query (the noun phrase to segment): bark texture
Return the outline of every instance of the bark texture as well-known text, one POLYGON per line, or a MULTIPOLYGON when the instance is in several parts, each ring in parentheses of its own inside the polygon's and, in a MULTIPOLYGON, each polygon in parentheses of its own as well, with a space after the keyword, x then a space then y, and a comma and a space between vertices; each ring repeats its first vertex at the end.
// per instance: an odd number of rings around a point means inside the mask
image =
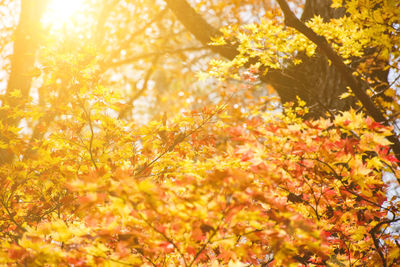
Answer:
MULTIPOLYGON (((294 66, 289 66, 285 69, 281 70, 271 70, 264 76, 260 77, 262 81, 271 84, 280 96, 282 102, 296 101, 297 96, 305 101, 310 109, 309 118, 317 118, 326 114, 328 110, 332 112, 346 110, 355 105, 355 99, 351 97, 344 99, 338 97, 345 92, 348 84, 341 74, 334 66, 330 65, 324 54, 317 50, 317 55, 311 58, 306 56, 301 56, 304 63, 294 66)), ((201 42, 205 45, 210 41, 210 37, 216 36, 222 33, 210 25, 184 0, 166 0, 167 4, 170 9, 188 30, 201 42)), ((320 15, 325 21, 343 16, 345 12, 343 8, 337 9, 330 8, 331 0, 307 0, 305 6, 301 19, 303 23, 316 15, 320 15)), ((238 54, 235 47, 225 46, 209 47, 214 51, 230 60, 238 54)), ((387 74, 385 72, 383 79, 387 79, 387 74)))
MULTIPOLYGON (((316 56, 311 58, 306 56, 302 56, 302 64, 290 67, 283 71, 294 77, 293 83, 291 85, 294 95, 299 97, 306 101, 310 109, 310 113, 311 117, 316 118, 324 115, 328 110, 333 112, 347 110, 352 106, 354 106, 355 98, 340 99, 339 96, 347 91, 346 86, 348 85, 343 76, 333 64, 330 65, 326 57, 323 53, 319 52, 316 56)), ((326 22, 333 18, 338 18, 344 16, 345 12, 344 8, 336 9, 330 8, 331 0, 307 0, 301 17, 301 21, 305 22, 317 15, 321 16, 326 22)), ((282 101, 294 101, 292 94, 287 100, 285 95, 281 95, 282 101)))
MULTIPOLYGON (((261 80, 272 85, 278 93, 283 103, 291 101, 296 102, 296 98, 299 97, 306 102, 310 110, 307 119, 316 119, 329 113, 347 110, 351 107, 355 107, 356 100, 360 100, 366 112, 378 122, 389 124, 384 114, 379 108, 368 96, 364 90, 369 86, 352 76, 353 69, 345 65, 342 59, 331 47, 325 38, 319 36, 303 23, 316 15, 320 16, 326 21, 344 16, 346 11, 342 8, 338 9, 331 9, 331 0, 306 0, 304 11, 300 20, 295 16, 285 0, 277 0, 285 16, 285 24, 290 27, 294 27, 318 46, 317 54, 313 57, 301 56, 302 64, 289 66, 281 70, 273 70, 262 76, 261 80), (348 85, 358 99, 352 96, 341 100, 340 95, 347 91, 348 85), (329 64, 327 57, 331 60, 333 64, 329 64)), ((206 45, 210 39, 220 33, 210 25, 184 0, 166 0, 169 7, 188 30, 201 42, 206 45)), ((387 84, 388 71, 382 71, 387 62, 379 62, 382 66, 369 75, 380 84, 387 84)), ((209 47, 229 59, 235 57, 238 53, 234 47, 227 46, 209 47)), ((400 143, 394 132, 388 139, 392 144, 392 148, 396 156, 400 161, 400 143)), ((375 49, 371 47, 371 51, 365 51, 366 55, 372 55, 375 49)), ((386 89, 378 87, 378 91, 386 89)))

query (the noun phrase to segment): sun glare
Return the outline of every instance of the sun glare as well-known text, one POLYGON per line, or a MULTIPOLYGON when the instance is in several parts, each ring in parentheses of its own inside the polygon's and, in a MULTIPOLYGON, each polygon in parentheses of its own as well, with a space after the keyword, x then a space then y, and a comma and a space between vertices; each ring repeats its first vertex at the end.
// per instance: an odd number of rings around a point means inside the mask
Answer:
POLYGON ((74 14, 78 12, 82 8, 84 0, 51 0, 48 6, 47 13, 42 22, 46 25, 51 25, 54 27, 61 27, 71 20, 74 14))

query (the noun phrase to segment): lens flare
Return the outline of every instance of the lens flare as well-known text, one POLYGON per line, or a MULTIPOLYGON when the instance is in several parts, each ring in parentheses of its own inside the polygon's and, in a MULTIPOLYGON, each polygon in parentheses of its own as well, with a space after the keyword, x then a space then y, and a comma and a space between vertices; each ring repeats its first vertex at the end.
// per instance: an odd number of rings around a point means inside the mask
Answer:
POLYGON ((43 18, 43 23, 46 25, 50 25, 56 28, 61 27, 68 23, 77 12, 81 10, 84 0, 51 0, 49 4, 48 3, 48 8, 46 14, 43 18))

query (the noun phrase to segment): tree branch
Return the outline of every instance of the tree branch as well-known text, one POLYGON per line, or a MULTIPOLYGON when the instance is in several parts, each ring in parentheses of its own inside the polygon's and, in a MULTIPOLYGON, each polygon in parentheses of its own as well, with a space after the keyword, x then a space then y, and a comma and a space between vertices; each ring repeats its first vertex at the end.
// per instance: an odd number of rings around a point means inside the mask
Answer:
MULTIPOLYGON (((194 35, 196 39, 202 43, 207 48, 230 60, 234 59, 239 53, 237 49, 237 45, 233 45, 213 46, 209 45, 212 37, 222 36, 220 31, 212 26, 188 4, 186 0, 166 0, 167 6, 175 15, 188 31, 194 35)), ((263 82, 273 84, 279 84, 286 83, 288 77, 280 70, 272 69, 259 78, 263 82)), ((284 103, 287 99, 283 99, 286 95, 292 93, 285 90, 280 90, 280 88, 275 88, 283 100, 284 103)), ((259 59, 251 59, 247 66, 257 62, 259 59)), ((294 95, 292 99, 296 99, 294 95)))
POLYGON ((344 64, 343 60, 332 48, 326 39, 326 38, 315 33, 312 29, 308 27, 301 21, 300 21, 290 9, 286 1, 284 0, 277 0, 284 14, 285 18, 285 24, 290 27, 294 28, 300 32, 319 47, 336 68, 339 70, 346 80, 348 82, 349 86, 356 96, 361 102, 365 108, 368 114, 374 118, 377 122, 381 122, 386 123, 386 119, 369 97, 361 87, 359 82, 355 78, 352 74, 352 70, 344 64))
POLYGON ((136 61, 147 58, 155 56, 161 56, 167 54, 173 54, 191 51, 198 51, 206 49, 208 47, 199 46, 201 47, 189 47, 172 50, 160 51, 155 52, 151 52, 135 56, 129 57, 125 59, 107 64, 104 65, 101 72, 103 72, 109 68, 113 68, 118 67, 122 65, 129 64, 136 61))
MULTIPOLYGON (((133 107, 133 102, 141 96, 147 89, 149 80, 155 69, 159 57, 158 55, 153 59, 152 64, 145 75, 143 84, 141 89, 139 90, 134 94, 130 97, 127 103, 127 106, 120 111, 118 117, 118 119, 121 119, 125 117, 129 110, 131 110, 133 107)), ((136 84, 135 87, 136 89, 136 84)))
POLYGON ((382 221, 379 223, 369 231, 374 242, 374 245, 380 257, 382 262, 382 266, 386 267, 387 266, 387 262, 379 245, 379 241, 377 237, 376 238, 376 234, 382 225, 388 224, 399 221, 400 219, 398 218, 392 218, 394 219, 382 221))
MULTIPOLYGON (((332 48, 325 38, 317 34, 296 17, 289 7, 285 0, 277 0, 285 16, 285 22, 287 26, 295 28, 302 33, 320 48, 337 69, 354 93, 357 98, 362 104, 367 112, 376 121, 388 125, 389 123, 382 112, 377 107, 362 88, 361 84, 352 74, 352 70, 344 64, 343 60, 332 48)), ((167 5, 170 9, 186 28, 202 43, 207 47, 230 60, 238 55, 237 47, 229 45, 223 46, 211 46, 207 44, 211 41, 211 37, 215 37, 223 34, 210 25, 188 4, 186 0, 166 0, 167 5)), ((280 70, 271 70, 260 77, 261 81, 272 84, 284 84, 288 83, 288 88, 281 86, 282 88, 275 87, 283 102, 295 99, 296 93, 291 90, 290 82, 287 76, 280 70)), ((393 144, 391 146, 397 159, 400 160, 400 143, 396 135, 394 134, 386 138, 393 144)), ((255 63, 258 60, 254 59, 255 63)))
POLYGON ((238 53, 236 47, 232 46, 210 46, 211 38, 216 37, 221 35, 221 32, 212 26, 208 23, 188 4, 186 0, 166 0, 167 5, 168 7, 185 27, 188 30, 195 36, 197 40, 215 52, 220 54, 228 59, 232 60, 238 53))
MULTIPOLYGON (((362 88, 361 83, 353 76, 353 72, 344 62, 340 55, 336 53, 326 39, 326 38, 317 34, 310 28, 297 18, 290 8, 285 0, 277 0, 285 16, 285 24, 290 27, 294 28, 304 35, 321 49, 326 56, 339 71, 347 82, 350 88, 357 98, 360 101, 367 112, 375 121, 388 125, 389 124, 386 118, 362 88)), ((387 138, 393 143, 391 146, 397 159, 400 160, 400 143, 396 136, 392 135, 387 138)))

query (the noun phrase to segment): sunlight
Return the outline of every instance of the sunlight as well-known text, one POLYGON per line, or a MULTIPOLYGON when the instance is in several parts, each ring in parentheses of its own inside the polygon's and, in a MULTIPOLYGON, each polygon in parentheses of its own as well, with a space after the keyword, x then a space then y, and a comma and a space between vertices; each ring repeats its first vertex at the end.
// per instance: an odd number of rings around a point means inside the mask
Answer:
POLYGON ((48 6, 46 14, 43 19, 43 23, 48 26, 50 25, 57 28, 62 27, 69 21, 70 21, 74 14, 78 12, 82 7, 84 0, 51 0, 48 6))

